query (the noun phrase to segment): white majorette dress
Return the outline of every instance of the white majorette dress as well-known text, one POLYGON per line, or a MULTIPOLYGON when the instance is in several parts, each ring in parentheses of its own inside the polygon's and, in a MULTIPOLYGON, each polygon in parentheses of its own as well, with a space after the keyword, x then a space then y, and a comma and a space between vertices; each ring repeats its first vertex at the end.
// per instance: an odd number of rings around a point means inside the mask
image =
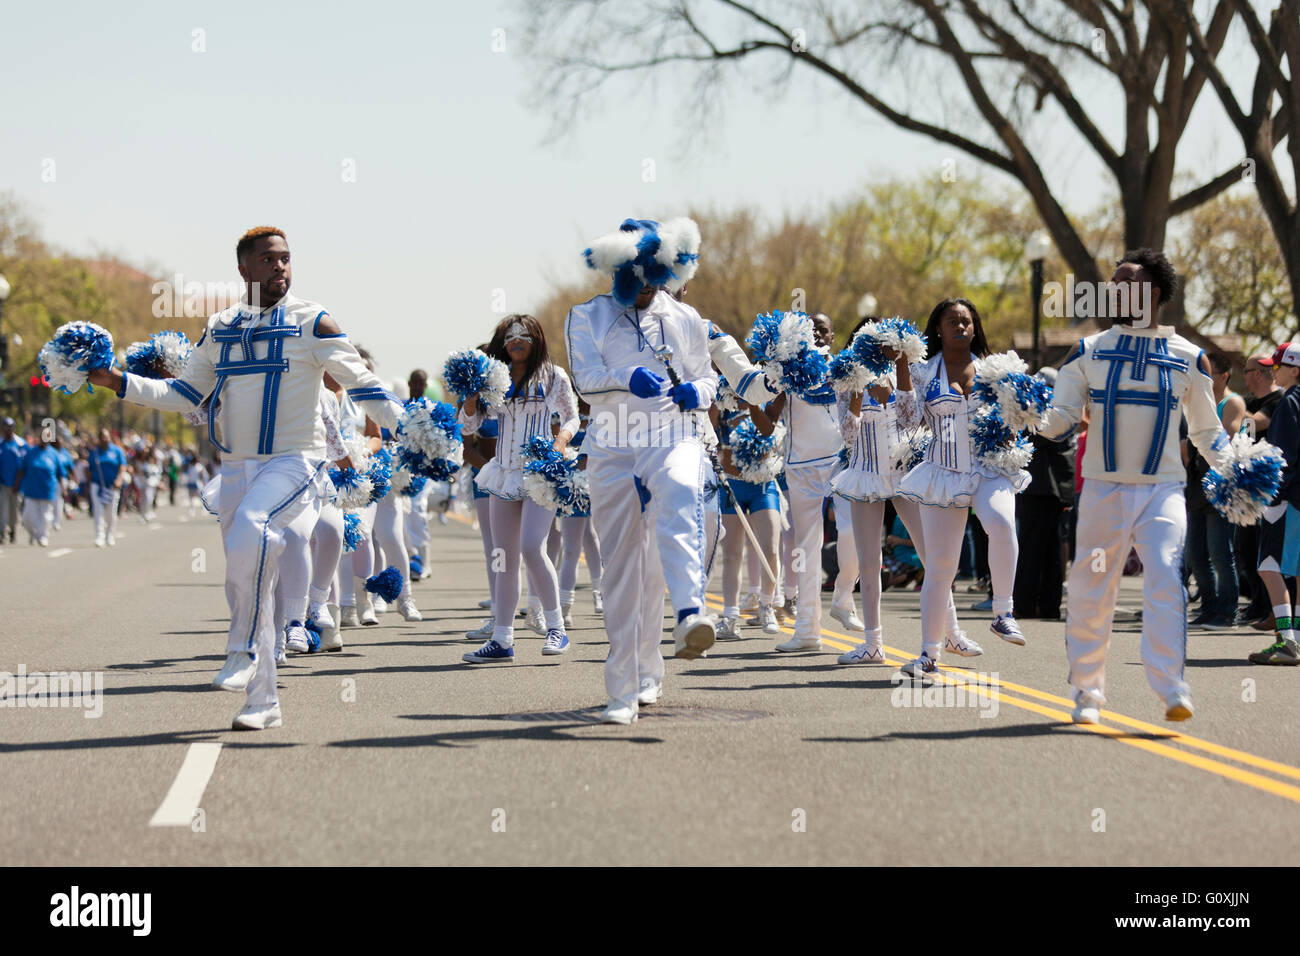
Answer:
POLYGON ((863 394, 860 415, 852 414, 847 396, 839 398, 839 419, 845 443, 849 451, 847 464, 833 478, 831 483, 834 493, 849 500, 868 502, 889 500, 898 494, 897 486, 904 474, 894 469, 894 458, 898 447, 903 441, 892 375, 888 384, 892 391, 883 405, 867 393, 863 394))
MULTIPOLYGON (((924 362, 910 366, 913 388, 910 392, 898 392, 897 415, 902 428, 915 427, 924 422, 934 436, 923 458, 897 485, 897 493, 923 504, 941 507, 968 508, 982 480, 1008 478, 1016 494, 1028 487, 1031 476, 1024 468, 1006 472, 991 468, 977 460, 969 422, 982 403, 951 388, 941 354, 924 362)), ((977 373, 980 359, 975 359, 977 373)))
MULTIPOLYGON (((560 417, 560 429, 575 435, 580 425, 577 401, 567 373, 557 365, 547 365, 539 369, 529 388, 529 394, 516 396, 513 383, 507 394, 504 403, 490 414, 496 419, 499 428, 495 456, 482 467, 474 481, 478 488, 502 499, 514 501, 526 498, 523 481, 523 446, 533 437, 552 439, 551 421, 553 412, 560 417)), ((465 434, 476 434, 480 425, 487 417, 480 402, 476 415, 470 416, 461 411, 460 419, 465 434)))

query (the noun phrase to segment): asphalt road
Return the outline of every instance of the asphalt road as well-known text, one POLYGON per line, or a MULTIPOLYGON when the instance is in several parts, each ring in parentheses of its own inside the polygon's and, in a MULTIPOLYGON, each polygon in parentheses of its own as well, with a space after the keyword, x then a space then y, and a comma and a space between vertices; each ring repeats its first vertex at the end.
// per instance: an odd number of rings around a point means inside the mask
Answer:
MULTIPOLYGON (((280 675, 284 727, 255 734, 228 730, 243 698, 208 686, 225 655, 224 566, 216 522, 160 507, 156 526, 128 519, 116 549, 95 550, 88 520, 69 520, 48 549, 0 546, 0 671, 102 673, 102 715, 87 719, 84 708, 0 707, 0 840, 7 864, 111 865, 128 864, 945 864, 1188 865, 1296 863, 1300 815, 1300 672, 1249 666, 1244 656, 1264 643, 1258 632, 1192 633, 1187 666, 1197 717, 1175 730, 1139 666, 1137 622, 1122 614, 1111 644, 1108 686, 1113 707, 1094 730, 1069 726, 1062 624, 1023 620, 1028 647, 1006 645, 987 631, 988 616, 965 610, 979 596, 959 595, 962 620, 987 653, 974 660, 946 659, 947 674, 978 682, 976 693, 915 695, 894 685, 896 666, 919 651, 918 597, 910 591, 885 594, 885 635, 895 667, 839 667, 834 658, 851 641, 830 621, 825 653, 784 656, 757 630, 695 662, 669 660, 664 702, 628 728, 593 723, 603 697, 604 634, 587 589, 579 590, 570 654, 543 659, 540 638, 523 631, 514 664, 472 667, 459 662, 486 589, 477 532, 460 522, 434 527, 434 577, 414 589, 426 621, 410 625, 389 613, 378 627, 344 630, 344 653, 292 658, 280 675)), ((1137 581, 1126 580, 1121 605, 1138 607, 1137 581)))

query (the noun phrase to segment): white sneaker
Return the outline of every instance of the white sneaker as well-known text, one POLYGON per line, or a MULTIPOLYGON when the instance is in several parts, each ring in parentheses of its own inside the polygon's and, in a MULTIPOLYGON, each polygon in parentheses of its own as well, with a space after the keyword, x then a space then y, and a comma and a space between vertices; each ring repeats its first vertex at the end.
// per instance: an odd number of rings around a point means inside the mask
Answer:
POLYGON ((763 633, 770 635, 780 633, 780 627, 773 608, 765 605, 760 607, 759 612, 759 622, 761 625, 763 633))
POLYGON ((256 671, 256 663, 248 652, 235 652, 228 655, 225 665, 214 679, 212 685, 220 689, 234 692, 246 690, 248 683, 256 671))
POLYGON ((781 652, 788 652, 818 651, 822 650, 822 644, 820 638, 810 638, 792 637, 786 641, 775 645, 775 650, 781 652))
POLYGON ((748 592, 742 602, 739 609, 743 613, 749 611, 753 611, 758 609, 760 605, 760 598, 758 592, 748 592))
POLYGON ((547 632, 545 624, 545 618, 541 608, 529 608, 525 620, 525 624, 532 630, 540 635, 545 636, 547 632))
POLYGON ((963 657, 977 657, 983 655, 983 649, 978 643, 968 638, 964 632, 958 630, 955 635, 950 635, 945 638, 944 651, 963 657))
POLYGON ((116 540, 114 535, 110 533, 107 537, 107 542, 108 546, 112 547, 116 545, 116 540))
POLYGON ((422 621, 422 617, 421 613, 416 606, 412 598, 409 595, 400 599, 398 603, 398 608, 401 615, 406 622, 417 622, 422 621))
POLYGON ((850 630, 865 630, 865 623, 858 616, 854 608, 840 608, 832 607, 830 610, 830 616, 850 630))
POLYGON ((675 657, 686 659, 696 659, 713 645, 717 635, 716 623, 709 615, 695 613, 678 622, 673 631, 675 647, 675 657))
POLYGON ((743 639, 739 624, 739 617, 722 617, 719 622, 716 629, 716 640, 736 641, 743 639))
POLYGON ((95 547, 100 548, 104 548, 106 544, 104 537, 97 537, 94 542, 95 547))
POLYGON ((836 663, 844 665, 865 664, 887 664, 883 650, 879 645, 872 646, 865 642, 839 656, 836 663))
POLYGON ((562 606, 562 621, 565 628, 573 628, 572 602, 571 602, 562 606))
POLYGON ((635 722, 638 718, 638 712, 636 707, 626 705, 616 701, 610 701, 602 713, 600 720, 604 723, 627 725, 635 722))
POLYGON ((603 606, 603 597, 602 592, 598 589, 593 589, 593 594, 594 614, 598 616, 603 616, 604 607, 603 606))
POLYGON ((1088 691, 1078 690, 1075 695, 1075 706, 1072 712, 1072 722, 1078 724, 1098 724, 1100 716, 1100 706, 1095 697, 1088 691))
POLYGON ((466 632, 465 636, 467 640, 478 641, 484 641, 492 637, 494 629, 494 618, 490 617, 485 619, 479 627, 473 630, 466 632))
POLYGON ((481 609, 491 609, 492 603, 491 598, 487 599, 481 600, 478 603, 478 607, 481 609))
POLYGON ((1183 692, 1176 692, 1167 699, 1166 704, 1167 708, 1165 717, 1166 721, 1177 722, 1186 721, 1192 717, 1194 713, 1189 695, 1183 692))
POLYGON ((374 612, 377 616, 387 613, 389 609, 388 603, 381 596, 374 595, 372 599, 372 605, 374 612))
POLYGON ((360 623, 358 613, 355 606, 345 606, 341 608, 340 617, 340 627, 359 627, 360 623))
POLYGON ((651 678, 645 678, 640 681, 639 690, 637 698, 639 706, 649 706, 658 703, 662 695, 662 682, 651 678))
POLYGON ((232 722, 232 730, 260 730, 278 727, 282 726, 282 715, 278 702, 266 708, 258 709, 247 705, 232 722))
POLYGON ((290 622, 284 630, 285 644, 288 651, 301 654, 310 651, 305 627, 299 622, 290 622))
POLYGON ((375 609, 372 601, 370 592, 365 592, 364 597, 360 598, 362 602, 359 606, 359 620, 361 625, 366 626, 378 625, 378 621, 375 609))

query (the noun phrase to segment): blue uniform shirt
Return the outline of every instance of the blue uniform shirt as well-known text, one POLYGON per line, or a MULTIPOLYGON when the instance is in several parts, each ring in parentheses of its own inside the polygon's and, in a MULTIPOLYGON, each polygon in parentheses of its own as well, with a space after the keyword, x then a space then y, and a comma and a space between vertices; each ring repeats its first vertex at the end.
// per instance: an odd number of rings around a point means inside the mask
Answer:
POLYGON ((50 446, 31 447, 24 457, 22 464, 23 476, 19 490, 24 497, 40 500, 52 500, 57 496, 58 479, 62 472, 63 466, 57 449, 50 446))
POLYGON ((0 485, 13 488, 18 467, 28 447, 22 439, 15 435, 12 439, 0 443, 0 485))
POLYGON ((90 482, 106 488, 111 488, 116 480, 119 473, 126 463, 125 455, 122 449, 111 442, 107 450, 102 450, 97 446, 93 446, 88 453, 88 473, 90 482))

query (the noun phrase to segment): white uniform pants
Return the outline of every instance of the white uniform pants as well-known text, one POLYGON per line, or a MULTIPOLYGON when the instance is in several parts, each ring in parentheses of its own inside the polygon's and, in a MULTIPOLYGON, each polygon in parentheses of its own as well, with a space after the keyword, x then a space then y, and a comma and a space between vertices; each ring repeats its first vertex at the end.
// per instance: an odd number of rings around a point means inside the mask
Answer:
POLYGON ((1186 508, 1182 482, 1123 484, 1087 478, 1079 502, 1075 559, 1070 571, 1065 635, 1069 667, 1069 683, 1079 690, 1089 691, 1105 702, 1105 662, 1117 594, 1129 548, 1135 547, 1143 566, 1143 614, 1140 652, 1150 687, 1164 700, 1176 692, 1189 691, 1183 675, 1186 652, 1186 598, 1181 571, 1186 532, 1186 508))
MULTIPOLYGON (((790 568, 797 584, 798 601, 794 635, 796 639, 821 639, 821 601, 823 528, 822 509, 826 497, 831 494, 830 482, 837 463, 831 462, 786 467, 791 526, 791 555, 790 568)), ((784 591, 791 594, 788 582, 784 591)), ((856 574, 856 559, 852 562, 856 574)))
POLYGON ((48 537, 54 517, 55 500, 37 499, 25 496, 23 503, 22 514, 22 523, 25 530, 38 541, 48 537))
POLYGON ((402 508, 401 496, 391 491, 377 502, 373 530, 375 546, 382 550, 384 563, 377 569, 381 571, 390 566, 394 567, 401 573, 402 587, 399 600, 410 596, 410 562, 404 536, 405 515, 402 508))
POLYGON ((292 454, 265 460, 240 460, 221 463, 220 523, 226 560, 226 594, 232 617, 226 652, 247 652, 254 656, 258 668, 247 688, 248 705, 264 709, 278 700, 276 687, 274 597, 286 526, 309 510, 314 514, 321 503, 316 485, 324 463, 292 454))
POLYGON ((116 531, 118 505, 120 496, 120 489, 105 488, 94 482, 90 486, 90 504, 94 522, 95 536, 96 540, 104 540, 107 535, 115 535, 116 531), (106 490, 111 494, 108 501, 101 500, 101 495, 106 490))

